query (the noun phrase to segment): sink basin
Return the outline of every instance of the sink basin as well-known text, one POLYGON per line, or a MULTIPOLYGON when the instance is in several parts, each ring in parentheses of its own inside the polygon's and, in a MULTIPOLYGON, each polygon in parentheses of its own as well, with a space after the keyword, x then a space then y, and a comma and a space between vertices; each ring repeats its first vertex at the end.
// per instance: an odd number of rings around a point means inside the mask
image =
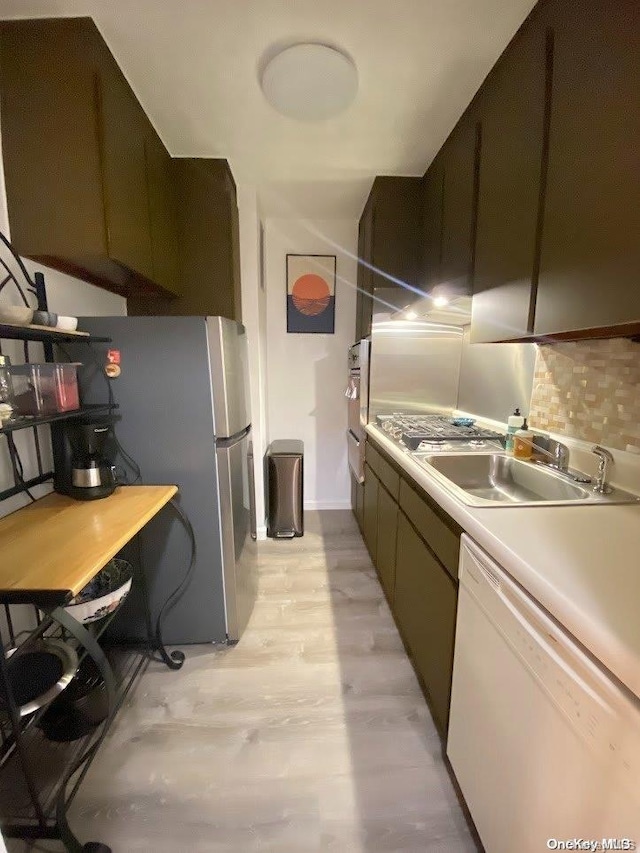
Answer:
POLYGON ((425 468, 438 475, 438 479, 455 493, 467 504, 483 506, 582 503, 631 503, 640 501, 640 497, 615 488, 610 494, 602 495, 594 492, 592 486, 578 484, 551 469, 499 453, 456 455, 414 453, 412 457, 425 468))

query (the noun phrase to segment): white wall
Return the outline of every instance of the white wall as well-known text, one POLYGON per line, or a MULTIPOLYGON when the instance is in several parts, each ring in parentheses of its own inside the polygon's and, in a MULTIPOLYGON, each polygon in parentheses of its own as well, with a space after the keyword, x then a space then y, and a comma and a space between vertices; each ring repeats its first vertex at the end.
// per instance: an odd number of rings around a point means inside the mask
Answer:
POLYGON ((261 280, 260 235, 260 221, 256 188, 251 185, 238 184, 238 199, 241 263, 242 321, 247 331, 249 349, 250 397, 254 459, 257 530, 258 539, 266 539, 263 459, 267 446, 266 367, 266 299, 261 280))
POLYGON ((347 350, 353 342, 355 324, 357 253, 357 220, 301 220, 272 218, 265 221, 266 334, 268 384, 267 407, 269 441, 288 438, 303 439, 305 447, 304 503, 307 509, 350 508, 350 486, 346 445, 347 408, 344 392, 347 380, 347 350), (286 253, 333 254, 337 255, 336 321, 334 335, 304 334, 286 334, 286 253))

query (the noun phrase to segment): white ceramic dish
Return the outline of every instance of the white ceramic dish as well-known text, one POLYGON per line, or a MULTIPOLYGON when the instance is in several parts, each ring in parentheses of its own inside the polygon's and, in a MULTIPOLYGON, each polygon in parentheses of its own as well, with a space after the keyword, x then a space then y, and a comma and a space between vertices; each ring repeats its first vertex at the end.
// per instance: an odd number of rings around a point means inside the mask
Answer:
POLYGON ((66 331, 76 331, 78 323, 78 318, 76 317, 58 315, 57 323, 56 328, 66 331))
POLYGON ((34 310, 26 306, 4 305, 0 307, 0 323, 19 325, 29 325, 32 321, 34 310))
POLYGON ((132 566, 124 560, 113 559, 76 597, 73 603, 64 608, 78 622, 85 624, 100 620, 116 610, 124 600, 130 591, 132 582, 132 566), (89 597, 91 588, 105 575, 113 588, 98 597, 89 597))

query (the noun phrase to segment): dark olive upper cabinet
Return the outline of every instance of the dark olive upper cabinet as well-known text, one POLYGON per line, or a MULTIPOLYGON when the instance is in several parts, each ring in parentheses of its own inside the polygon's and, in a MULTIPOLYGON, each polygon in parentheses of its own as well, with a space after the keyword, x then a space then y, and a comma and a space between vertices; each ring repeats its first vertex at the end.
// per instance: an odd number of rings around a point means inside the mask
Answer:
POLYGON ((369 466, 365 463, 364 470, 364 492, 363 515, 363 531, 364 539, 370 554, 372 560, 376 565, 377 555, 378 513, 378 498, 379 484, 377 478, 369 466))
POLYGON ((435 723, 441 735, 445 737, 448 723, 457 600, 457 590, 455 582, 433 555, 401 511, 398 522, 394 612, 400 629, 424 686, 435 723))
POLYGON ((480 129, 474 110, 468 110, 460 121, 446 142, 440 154, 444 176, 442 212, 440 263, 440 283, 453 286, 456 291, 471 293, 476 214, 477 188, 477 176, 480 154, 480 129))
POLYGON ((100 72, 95 76, 98 89, 98 121, 107 235, 107 254, 132 270, 150 279, 153 274, 153 266, 147 183, 147 174, 145 144, 145 116, 122 74, 106 50, 100 52, 100 72))
POLYGON ((218 315, 237 320, 241 320, 240 275, 238 259, 238 215, 235 184, 227 161, 222 159, 184 158, 173 161, 178 208, 180 259, 181 296, 172 302, 171 311, 175 314, 195 314, 218 315))
POLYGON ((177 223, 177 210, 174 183, 172 173, 172 159, 153 129, 149 128, 145 141, 145 151, 148 199, 151 228, 151 241, 153 273, 152 278, 166 290, 178 294, 179 290, 177 223))
POLYGON ((640 4, 635 0, 552 0, 546 8, 555 36, 548 167, 534 331, 537 336, 542 335, 640 323, 640 79, 640 4))
POLYGON ((367 205, 360 219, 358 233, 358 255, 359 261, 357 271, 356 326, 355 341, 359 341, 371 334, 371 328, 373 304, 372 297, 372 273, 371 268, 372 258, 371 243, 372 239, 373 211, 372 205, 367 205))
MULTIPOLYGON (((128 300, 128 314, 217 315, 241 321, 241 295, 238 214, 235 183, 227 161, 222 159, 192 158, 172 158, 169 164, 172 181, 172 190, 176 208, 178 253, 175 291, 179 297, 170 299, 146 293, 136 295, 128 300)), ((170 200, 158 193, 156 217, 169 229, 170 200)), ((157 248, 169 257, 160 256, 160 262, 171 265, 170 246, 166 245, 157 248)), ((164 164, 160 157, 155 168, 157 174, 162 174, 164 164)))
POLYGON ((0 76, 2 92, 2 142, 11 238, 20 253, 85 278, 120 293, 129 294, 138 287, 163 292, 153 280, 154 268, 145 141, 148 129, 147 119, 91 18, 4 21, 0 25, 0 76))
POLYGON ((492 71, 480 94, 479 104, 482 114, 482 148, 479 175, 479 189, 472 308, 471 342, 484 342, 526 337, 532 330, 533 293, 536 251, 536 236, 543 156, 547 33, 543 21, 538 17, 517 35, 492 71))
POLYGON ((441 155, 437 156, 425 174, 423 181, 424 185, 423 192, 423 274, 422 285, 425 290, 429 290, 441 282, 442 216, 444 173, 441 155))
POLYGON ((422 182, 420 178, 379 176, 375 180, 361 217, 359 229, 359 265, 358 274, 359 302, 356 313, 356 340, 370 335, 375 289, 407 287, 407 304, 416 298, 415 290, 420 286, 422 259, 421 232, 422 214, 422 182))

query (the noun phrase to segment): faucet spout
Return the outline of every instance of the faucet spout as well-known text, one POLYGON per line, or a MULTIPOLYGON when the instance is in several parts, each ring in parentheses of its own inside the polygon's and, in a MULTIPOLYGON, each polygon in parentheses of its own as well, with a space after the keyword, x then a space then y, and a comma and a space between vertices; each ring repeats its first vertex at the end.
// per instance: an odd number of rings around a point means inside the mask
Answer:
POLYGON ((592 446, 592 452, 599 458, 596 484, 593 487, 593 491, 599 494, 607 494, 611 493, 612 489, 608 482, 608 477, 609 467, 613 464, 614 459, 611 453, 606 449, 598 445, 592 446))
POLYGON ((546 458, 540 462, 562 472, 568 471, 569 463, 569 448, 564 444, 545 435, 534 435, 533 440, 533 450, 534 456, 541 455, 546 458))

